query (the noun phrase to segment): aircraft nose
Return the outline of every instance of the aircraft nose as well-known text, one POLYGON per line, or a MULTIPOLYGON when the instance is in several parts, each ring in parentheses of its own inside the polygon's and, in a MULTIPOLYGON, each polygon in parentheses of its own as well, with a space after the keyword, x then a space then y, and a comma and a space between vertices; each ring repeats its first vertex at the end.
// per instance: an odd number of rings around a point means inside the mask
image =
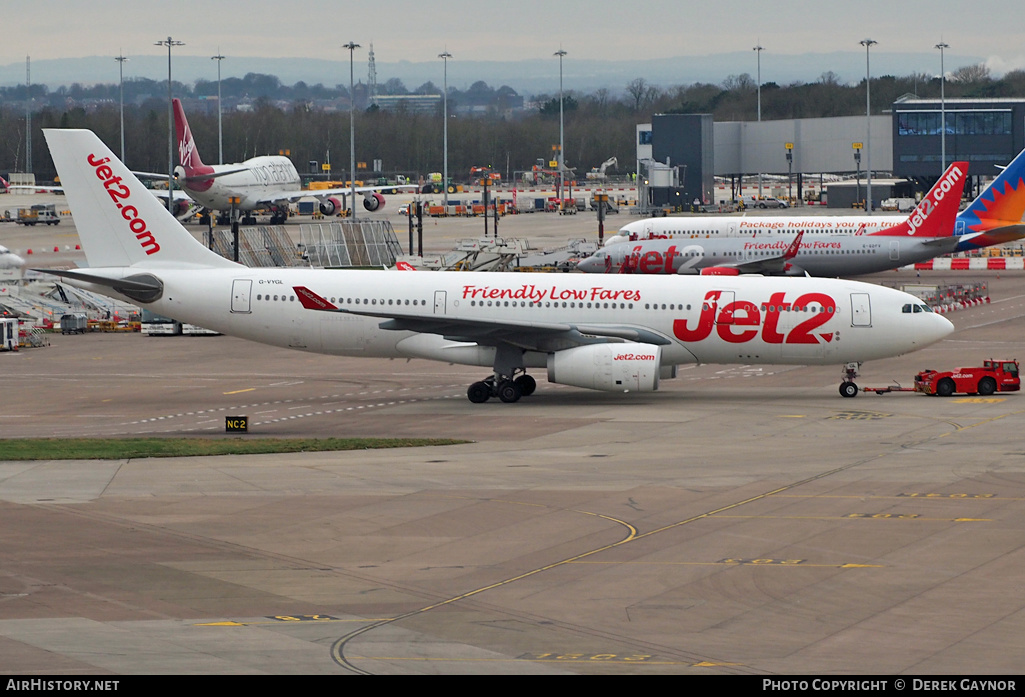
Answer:
POLYGON ((596 256, 593 255, 578 262, 577 267, 578 270, 589 273, 599 272, 603 270, 603 266, 600 261, 596 256))
POLYGON ((919 332, 919 346, 925 346, 930 345, 943 339, 954 331, 954 325, 945 317, 936 313, 926 313, 923 317, 924 321, 919 332))

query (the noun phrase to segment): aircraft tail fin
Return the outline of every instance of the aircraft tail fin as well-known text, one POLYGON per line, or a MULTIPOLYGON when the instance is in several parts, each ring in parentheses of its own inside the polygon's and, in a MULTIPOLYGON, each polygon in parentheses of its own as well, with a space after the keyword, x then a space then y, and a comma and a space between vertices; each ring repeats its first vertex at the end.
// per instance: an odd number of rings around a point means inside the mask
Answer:
POLYGON ((1025 149, 1015 157, 965 210, 961 216, 967 223, 965 232, 985 232, 996 227, 1021 224, 1025 218, 1025 149))
POLYGON ((906 221, 872 234, 878 236, 937 237, 949 237, 953 235, 960 202, 968 172, 968 161, 958 161, 951 164, 914 210, 906 221))
POLYGON ((93 267, 163 266, 176 268, 229 267, 238 265, 205 248, 180 224, 93 132, 85 130, 44 129, 45 136, 71 210, 89 264, 93 267))
POLYGON ((178 145, 178 151, 179 161, 185 172, 186 176, 192 176, 198 173, 210 173, 201 171, 210 168, 203 163, 187 120, 180 99, 174 98, 173 105, 175 128, 178 145))

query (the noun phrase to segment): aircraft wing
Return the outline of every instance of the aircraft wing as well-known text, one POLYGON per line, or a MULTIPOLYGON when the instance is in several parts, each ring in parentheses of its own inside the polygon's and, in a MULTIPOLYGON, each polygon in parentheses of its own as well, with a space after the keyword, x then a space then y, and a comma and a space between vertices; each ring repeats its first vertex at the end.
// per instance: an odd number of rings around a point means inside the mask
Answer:
MULTIPOLYGON (((257 200, 257 205, 270 205, 285 202, 293 203, 303 198, 311 197, 321 199, 334 196, 347 196, 353 193, 353 188, 337 188, 333 189, 301 190, 275 192, 269 196, 257 200)), ((354 190, 356 194, 372 192, 388 189, 417 189, 418 185, 412 184, 404 185, 386 185, 366 187, 358 187, 354 190)))
POLYGON ((652 330, 628 325, 599 325, 460 318, 441 316, 427 316, 394 310, 359 310, 340 308, 304 286, 295 286, 294 291, 305 308, 313 310, 382 318, 381 329, 437 334, 451 341, 464 341, 490 346, 504 343, 528 350, 548 351, 580 345, 622 340, 660 345, 670 345, 670 339, 652 330))
POLYGON ((752 274, 781 274, 786 272, 790 266, 790 262, 798 253, 804 233, 803 229, 797 235, 793 241, 783 253, 777 256, 739 263, 719 266, 737 269, 739 273, 752 274))

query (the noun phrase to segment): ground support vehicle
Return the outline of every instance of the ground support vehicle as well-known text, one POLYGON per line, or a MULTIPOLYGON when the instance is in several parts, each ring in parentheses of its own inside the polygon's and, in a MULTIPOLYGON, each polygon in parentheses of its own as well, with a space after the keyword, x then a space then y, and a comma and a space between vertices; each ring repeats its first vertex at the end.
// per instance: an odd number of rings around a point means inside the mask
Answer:
POLYGON ((1009 359, 990 359, 984 361, 982 367, 963 367, 948 371, 925 370, 915 376, 915 390, 928 395, 950 396, 956 393, 990 395, 999 392, 1020 391, 1019 365, 1017 360, 1009 359))
POLYGON ((857 375, 855 366, 847 366, 844 381, 840 387, 840 394, 844 397, 854 397, 860 392, 872 392, 879 394, 894 392, 918 392, 929 395, 950 396, 956 393, 987 396, 999 392, 1020 391, 1019 362, 1014 359, 989 359, 984 361, 982 367, 959 368, 949 371, 938 371, 929 369, 919 372, 914 378, 914 387, 905 387, 898 384, 879 387, 868 387, 858 388, 853 380, 857 375))
POLYGON ((53 204, 39 204, 26 208, 19 208, 16 223, 28 226, 33 226, 37 224, 57 225, 60 221, 53 204))
POLYGON ((62 315, 60 322, 62 334, 79 334, 84 333, 89 330, 88 325, 88 317, 83 313, 69 313, 62 315))

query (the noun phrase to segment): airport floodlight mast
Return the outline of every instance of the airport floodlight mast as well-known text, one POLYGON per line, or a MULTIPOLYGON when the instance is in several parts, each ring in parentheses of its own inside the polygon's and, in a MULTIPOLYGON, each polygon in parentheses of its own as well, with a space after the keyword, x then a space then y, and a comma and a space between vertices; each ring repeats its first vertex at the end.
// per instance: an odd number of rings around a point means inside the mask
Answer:
POLYGON ((119 50, 119 56, 114 58, 119 64, 119 89, 120 111, 120 150, 121 162, 125 163, 125 144, 124 121, 124 101, 123 78, 123 63, 129 59, 123 55, 123 50, 119 50))
POLYGON ((31 89, 30 64, 30 56, 26 56, 26 163, 25 172, 30 173, 33 171, 32 153, 31 122, 31 108, 32 104, 31 89))
POLYGON ((560 139, 558 159, 559 173, 559 210, 562 214, 565 198, 565 177, 564 146, 564 121, 563 100, 564 96, 563 87, 563 59, 567 52, 561 48, 554 55, 559 57, 560 77, 560 95, 559 99, 560 109, 560 139))
POLYGON ((946 158, 945 137, 946 133, 945 104, 945 80, 944 57, 944 50, 950 46, 941 40, 935 47, 940 50, 941 60, 941 123, 940 127, 941 139, 941 172, 946 171, 946 158))
POLYGON ((866 196, 865 211, 867 215, 871 215, 873 206, 872 201, 871 174, 871 147, 870 124, 871 119, 870 102, 870 66, 869 59, 870 47, 879 43, 869 38, 866 38, 858 42, 866 48, 866 139, 865 144, 866 166, 866 196))
MULTIPOLYGON (((759 44, 752 48, 756 52, 757 60, 757 120, 759 124, 761 121, 761 87, 760 64, 760 53, 765 49, 759 44)), ((762 175, 759 170, 758 177, 758 195, 760 199, 762 196, 762 175)))
POLYGON ((449 200, 448 195, 449 191, 448 176, 448 133, 447 122, 448 118, 447 113, 447 60, 453 56, 446 50, 438 56, 444 60, 443 105, 443 178, 442 182, 444 189, 444 202, 446 214, 448 210, 449 200))
POLYGON ((210 58, 217 61, 218 98, 217 102, 218 106, 218 134, 219 156, 219 164, 223 164, 223 146, 222 123, 221 65, 221 61, 227 57, 221 54, 218 47, 218 54, 210 58))
POLYGON ((353 60, 353 54, 355 49, 361 46, 351 41, 342 46, 350 51, 350 169, 351 191, 351 216, 354 221, 356 217, 355 169, 354 132, 354 110, 355 106, 353 60))
POLYGON ((169 212, 174 213, 174 199, 173 195, 174 183, 174 123, 172 97, 171 68, 171 55, 172 47, 185 46, 184 42, 174 40, 170 36, 165 40, 158 41, 153 45, 162 46, 166 46, 168 51, 168 120, 169 136, 168 143, 169 151, 168 206, 169 212))

